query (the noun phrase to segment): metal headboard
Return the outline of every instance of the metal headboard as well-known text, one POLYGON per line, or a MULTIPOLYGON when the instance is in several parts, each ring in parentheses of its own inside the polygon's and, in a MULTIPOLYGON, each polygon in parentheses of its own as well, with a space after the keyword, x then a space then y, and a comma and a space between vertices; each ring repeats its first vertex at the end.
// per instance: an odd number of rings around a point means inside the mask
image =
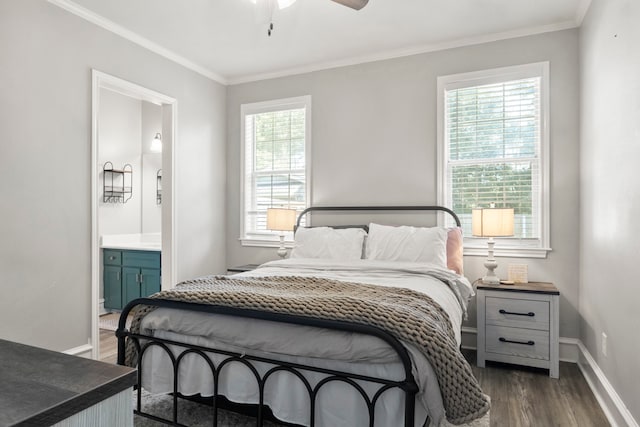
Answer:
POLYGON ((296 229, 300 227, 301 219, 308 213, 322 211, 442 211, 452 216, 457 226, 460 227, 461 223, 459 218, 451 209, 440 206, 341 206, 337 207, 323 206, 311 206, 313 207, 306 208, 298 217, 296 225, 296 229))

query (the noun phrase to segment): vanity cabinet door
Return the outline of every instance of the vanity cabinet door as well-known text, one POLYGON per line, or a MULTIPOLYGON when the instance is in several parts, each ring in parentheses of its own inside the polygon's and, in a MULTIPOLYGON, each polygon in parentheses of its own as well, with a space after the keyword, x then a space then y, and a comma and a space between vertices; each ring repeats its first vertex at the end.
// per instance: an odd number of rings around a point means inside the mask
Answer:
POLYGON ((131 301, 135 299, 140 297, 140 291, 141 285, 139 281, 140 268, 136 267, 123 267, 123 282, 124 298, 123 305, 127 304, 131 301))
POLYGON ((123 285, 124 293, 123 306, 135 299, 148 296, 152 294, 160 291, 160 270, 134 267, 123 267, 123 275, 124 281, 123 285))
POLYGON ((160 270, 156 269, 146 269, 141 269, 142 280, 141 293, 140 297, 146 297, 160 291, 160 286, 161 281, 160 276, 160 270))
POLYGON ((145 297, 160 291, 161 283, 161 252, 129 250, 103 249, 103 256, 104 308, 121 310, 131 301, 138 298, 145 297))
POLYGON ((123 309, 122 288, 122 281, 121 266, 104 265, 104 307, 110 309, 123 309))

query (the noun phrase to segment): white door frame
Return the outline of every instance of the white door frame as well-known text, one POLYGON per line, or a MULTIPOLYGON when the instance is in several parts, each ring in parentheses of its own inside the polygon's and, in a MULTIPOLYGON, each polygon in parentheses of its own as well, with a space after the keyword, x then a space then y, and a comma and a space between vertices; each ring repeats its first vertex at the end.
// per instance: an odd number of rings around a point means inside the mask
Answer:
POLYGON ((171 130, 165 139, 165 129, 163 129, 163 146, 162 159, 163 169, 169 169, 163 176, 162 233, 162 289, 170 289, 177 281, 177 268, 176 247, 177 225, 175 204, 176 196, 176 157, 177 129, 177 100, 157 92, 105 73, 92 69, 92 92, 91 183, 92 192, 91 199, 92 224, 91 241, 91 332, 92 359, 98 359, 100 339, 98 322, 100 298, 100 238, 98 234, 99 226, 99 202, 101 195, 99 184, 99 174, 102 169, 98 162, 98 149, 99 145, 98 136, 100 89, 106 89, 117 92, 130 97, 170 108, 171 116, 170 122, 171 130), (170 178, 165 183, 164 176, 170 178))

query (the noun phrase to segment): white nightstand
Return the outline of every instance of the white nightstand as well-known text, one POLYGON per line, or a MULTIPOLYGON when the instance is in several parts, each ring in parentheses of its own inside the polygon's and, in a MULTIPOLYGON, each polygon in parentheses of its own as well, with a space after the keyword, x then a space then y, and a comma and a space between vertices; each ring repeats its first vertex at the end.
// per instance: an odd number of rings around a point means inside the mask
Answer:
POLYGON ((531 282, 526 284, 506 285, 490 285, 478 284, 477 289, 477 367, 485 367, 485 360, 502 362, 549 369, 549 375, 553 378, 559 378, 559 291, 552 283, 531 282))

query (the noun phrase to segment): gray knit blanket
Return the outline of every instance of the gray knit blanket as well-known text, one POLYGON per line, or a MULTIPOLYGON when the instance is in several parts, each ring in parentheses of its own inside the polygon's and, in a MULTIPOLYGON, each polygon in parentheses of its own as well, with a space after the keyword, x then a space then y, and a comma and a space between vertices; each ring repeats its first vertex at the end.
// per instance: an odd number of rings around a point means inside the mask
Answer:
MULTIPOLYGON (((482 391, 468 363, 460 353, 448 315, 434 300, 425 294, 407 289, 345 282, 315 277, 263 277, 210 276, 184 282, 169 290, 154 294, 151 298, 224 306, 350 322, 375 326, 385 330, 400 340, 414 345, 422 352, 435 371, 441 392, 447 419, 451 424, 462 424, 483 416, 490 408, 489 399, 482 391)), ((156 308, 148 306, 139 306, 131 326, 131 333, 139 333, 142 317, 156 308)), ((135 347, 129 342, 127 346, 126 365, 133 366, 136 360, 135 347)))

